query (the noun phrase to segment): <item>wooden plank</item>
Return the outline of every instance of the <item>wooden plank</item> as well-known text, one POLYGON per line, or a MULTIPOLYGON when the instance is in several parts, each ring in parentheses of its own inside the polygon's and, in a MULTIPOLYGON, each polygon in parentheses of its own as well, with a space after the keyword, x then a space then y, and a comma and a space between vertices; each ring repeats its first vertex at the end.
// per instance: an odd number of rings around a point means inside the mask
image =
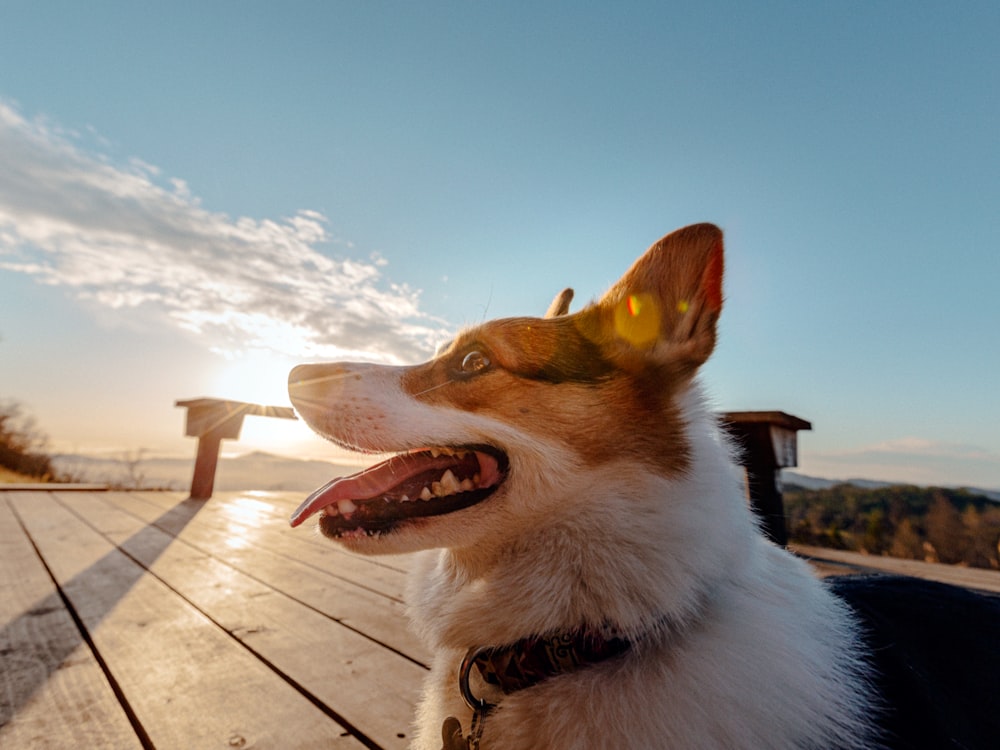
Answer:
POLYGON ((362 746, 326 715, 226 633, 57 502, 38 502, 36 497, 17 496, 11 500, 52 573, 87 628, 93 642, 154 746, 165 748, 224 748, 239 747, 356 748, 362 746))
MULTIPOLYGON (((217 513, 225 516, 228 523, 238 523, 248 518, 259 524, 268 518, 273 528, 283 532, 267 540, 276 552, 295 556, 308 564, 312 564, 354 584, 368 588, 402 600, 406 577, 413 555, 396 555, 368 556, 352 553, 318 534, 314 529, 292 529, 287 522, 290 514, 301 498, 298 494, 267 492, 236 492, 219 495, 207 509, 210 514, 217 513)), ((157 493, 148 493, 145 497, 156 502, 157 493)))
POLYGON ((25 483, 3 483, 0 487, 0 492, 29 491, 48 492, 57 491, 104 491, 108 490, 108 486, 103 484, 93 483, 49 483, 27 482, 25 483))
POLYGON ((1000 572, 996 571, 883 556, 872 555, 800 545, 790 545, 792 551, 812 561, 830 574, 840 574, 880 572, 917 577, 989 592, 1000 593, 1000 572))
MULTIPOLYGON (((271 551, 259 543, 261 538, 286 531, 277 524, 237 524, 229 522, 220 527, 216 516, 207 520, 199 513, 200 517, 180 530, 180 540, 304 604, 377 641, 388 645, 422 665, 430 664, 431 653, 407 626, 403 602, 341 580, 324 571, 271 551)), ((115 494, 101 499, 152 524, 162 512, 159 508, 124 494, 115 494)))
POLYGON ((409 727, 426 673, 426 669, 267 585, 231 567, 219 559, 174 538, 155 527, 94 495, 67 497, 73 510, 181 595, 270 664, 294 681, 383 748, 402 748, 408 744, 409 727))
MULTIPOLYGON (((281 496, 271 493, 220 493, 205 503, 197 521, 205 527, 216 530, 225 528, 254 537, 257 544, 277 553, 316 567, 342 580, 402 602, 408 566, 412 555, 368 556, 352 553, 309 529, 293 529, 289 527, 286 512, 274 502, 281 496), (266 528, 267 534, 258 533, 266 528)), ((138 497, 153 503, 160 508, 171 507, 161 493, 135 493, 138 497)))
MULTIPOLYGON (((238 560, 244 559, 253 567, 253 557, 259 553, 276 562, 279 557, 287 563, 281 567, 301 581, 313 581, 323 588, 349 596, 352 591, 370 606, 380 610, 379 617, 388 620, 398 620, 401 611, 405 572, 386 566, 381 559, 350 554, 324 538, 309 546, 315 550, 301 553, 302 537, 312 537, 310 533, 300 534, 287 526, 283 513, 275 514, 272 506, 261 500, 240 495, 216 496, 182 534, 184 540, 220 555, 239 567, 238 560), (262 512, 260 508, 272 508, 270 513, 262 512), (344 575, 344 568, 350 566, 349 575, 344 575)), ((139 506, 128 496, 116 495, 116 502, 126 510, 148 519, 150 511, 139 506)), ((168 525, 160 524, 162 529, 173 531, 168 525)), ((330 615, 340 617, 331 609, 330 615)), ((240 568, 252 573, 253 569, 240 568)))
POLYGON ((10 508, 4 493, 0 493, 0 623, 0 747, 46 749, 107 748, 111 750, 138 748, 142 746, 110 684, 59 595, 52 580, 10 508))
MULTIPOLYGON (((198 521, 220 529, 229 525, 258 526, 265 524, 279 532, 260 537, 257 542, 265 548, 325 571, 341 579, 402 601, 408 561, 413 556, 401 555, 373 557, 353 554, 308 529, 292 529, 288 524, 288 515, 279 503, 283 495, 266 493, 217 493, 211 500, 207 501, 198 521)), ((143 493, 142 497, 164 508, 169 501, 160 493, 143 493)))

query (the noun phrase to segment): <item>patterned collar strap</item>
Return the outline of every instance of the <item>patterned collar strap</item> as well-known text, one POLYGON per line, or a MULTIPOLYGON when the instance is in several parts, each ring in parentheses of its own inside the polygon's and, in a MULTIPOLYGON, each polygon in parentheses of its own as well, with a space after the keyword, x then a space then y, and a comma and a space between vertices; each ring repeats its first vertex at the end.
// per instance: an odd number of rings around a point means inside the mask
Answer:
POLYGON ((509 646, 479 648, 471 651, 463 668, 462 678, 467 681, 467 669, 474 665, 487 683, 499 688, 505 695, 533 686, 551 677, 570 672, 623 654, 631 648, 630 641, 617 637, 606 637, 591 630, 579 630, 574 632, 525 638, 509 646))

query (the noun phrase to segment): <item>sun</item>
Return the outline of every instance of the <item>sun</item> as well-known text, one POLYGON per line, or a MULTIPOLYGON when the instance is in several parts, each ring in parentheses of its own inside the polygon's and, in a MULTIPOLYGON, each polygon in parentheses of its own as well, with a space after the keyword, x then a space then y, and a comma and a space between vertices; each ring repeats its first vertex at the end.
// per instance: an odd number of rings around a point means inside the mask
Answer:
MULTIPOLYGON (((211 397, 270 406, 288 407, 290 403, 287 392, 287 377, 290 370, 302 362, 271 352, 256 351, 246 353, 225 362, 211 381, 211 397)), ((318 436, 300 419, 295 420, 270 417, 246 416, 239 439, 224 443, 224 452, 228 455, 238 455, 259 451, 273 454, 347 462, 357 462, 357 457, 333 446, 318 436)))
POLYGON ((242 355, 228 362, 219 371, 212 384, 214 393, 217 397, 233 400, 272 406, 288 406, 290 402, 287 393, 287 375, 297 362, 272 352, 254 351, 242 355))
MULTIPOLYGON (((221 367, 212 380, 211 389, 213 397, 268 406, 288 407, 290 403, 287 393, 287 374, 295 363, 272 352, 255 351, 241 355, 228 361, 221 367)), ((239 440, 226 443, 226 453, 237 454, 256 451, 279 453, 286 447, 302 438, 303 426, 301 421, 271 417, 249 416, 244 420, 239 440)))

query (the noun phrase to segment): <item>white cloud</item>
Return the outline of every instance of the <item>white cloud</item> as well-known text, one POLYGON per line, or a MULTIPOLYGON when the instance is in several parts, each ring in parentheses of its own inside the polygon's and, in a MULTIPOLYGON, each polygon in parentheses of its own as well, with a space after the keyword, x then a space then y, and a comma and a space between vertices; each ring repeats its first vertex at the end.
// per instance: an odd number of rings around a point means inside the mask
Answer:
POLYGON ((904 482, 916 484, 968 485, 991 489, 1000 489, 1000 455, 978 446, 937 441, 921 437, 908 436, 872 444, 837 451, 803 451, 801 471, 835 479, 860 478, 904 482))
POLYGON ((412 361, 427 355, 445 334, 445 324, 419 311, 419 290, 386 281, 381 274, 386 261, 376 254, 368 260, 332 259, 317 249, 329 239, 326 216, 306 209, 282 220, 234 218, 204 209, 185 181, 173 177, 162 182, 159 168, 137 159, 118 167, 100 154, 77 146, 75 136, 40 119, 29 120, 0 100, 0 268, 29 275, 42 283, 68 287, 80 298, 114 310, 141 308, 202 339, 208 347, 226 353, 265 348, 296 357, 361 357, 389 362, 412 361))

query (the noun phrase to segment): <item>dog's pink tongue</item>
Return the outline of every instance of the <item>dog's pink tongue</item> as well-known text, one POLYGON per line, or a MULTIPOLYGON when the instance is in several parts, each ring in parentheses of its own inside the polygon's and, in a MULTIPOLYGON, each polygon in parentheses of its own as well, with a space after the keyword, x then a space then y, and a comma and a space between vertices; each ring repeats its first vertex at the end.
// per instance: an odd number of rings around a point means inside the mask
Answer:
POLYGON ((371 497, 385 493, 399 481, 399 477, 393 473, 391 469, 387 470, 388 461, 350 476, 336 478, 311 494, 306 499, 292 515, 289 523, 295 528, 320 510, 341 500, 371 497))
MULTIPOLYGON (((473 461, 472 470, 478 469, 479 487, 488 487, 498 482, 500 478, 497 461, 492 456, 478 451, 463 459, 421 451, 416 453, 402 454, 350 476, 334 479, 310 495, 290 517, 291 527, 296 527, 321 510, 342 500, 360 501, 380 497, 401 486, 408 480, 423 476, 428 472, 438 472, 456 466, 456 461, 473 461)), ((473 471, 469 470, 466 475, 470 477, 473 471)))

